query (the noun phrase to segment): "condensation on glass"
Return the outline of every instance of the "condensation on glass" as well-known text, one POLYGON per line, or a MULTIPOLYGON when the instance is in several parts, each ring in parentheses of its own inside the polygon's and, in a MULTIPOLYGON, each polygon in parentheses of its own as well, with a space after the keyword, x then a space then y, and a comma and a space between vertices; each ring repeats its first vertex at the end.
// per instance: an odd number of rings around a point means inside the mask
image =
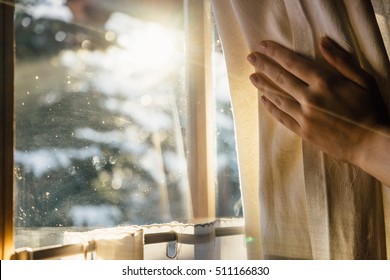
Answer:
MULTIPOLYGON (((185 88, 185 37, 181 14, 171 15, 169 25, 161 21, 151 21, 149 17, 138 13, 142 10, 142 1, 56 0, 20 0, 16 2, 15 21, 15 39, 16 43, 15 76, 16 145, 15 150, 15 247, 37 247, 61 243, 62 232, 125 225, 137 225, 175 221, 186 222, 191 215, 185 141, 187 117, 187 98, 185 88), (138 7, 135 14, 133 7, 138 7)), ((217 138, 220 148, 219 178, 225 182, 225 188, 218 188, 222 198, 221 209, 238 207, 239 195, 235 163, 233 125, 223 113, 230 112, 227 87, 219 87, 226 95, 218 94, 220 102, 217 108, 219 124, 216 135, 230 132, 233 139, 217 138)), ((216 51, 215 58, 219 65, 224 65, 221 51, 216 51)), ((220 210, 221 215, 234 215, 234 211, 220 210)), ((220 72, 215 78, 223 79, 220 72)))

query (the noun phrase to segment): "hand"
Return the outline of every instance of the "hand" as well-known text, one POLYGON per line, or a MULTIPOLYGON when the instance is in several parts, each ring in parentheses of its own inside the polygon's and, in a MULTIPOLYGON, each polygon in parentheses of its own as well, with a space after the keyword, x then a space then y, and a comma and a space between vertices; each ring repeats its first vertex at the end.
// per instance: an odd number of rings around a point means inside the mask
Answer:
POLYGON ((360 152, 366 146, 377 127, 388 120, 387 111, 381 97, 374 79, 357 64, 353 57, 329 38, 322 38, 320 45, 320 51, 329 65, 320 65, 297 54, 271 41, 264 41, 259 44, 258 52, 254 52, 248 56, 248 60, 255 68, 256 73, 252 74, 250 78, 252 82, 262 95, 261 99, 269 113, 278 121, 304 139, 310 142, 326 153, 338 159, 356 163, 360 152))

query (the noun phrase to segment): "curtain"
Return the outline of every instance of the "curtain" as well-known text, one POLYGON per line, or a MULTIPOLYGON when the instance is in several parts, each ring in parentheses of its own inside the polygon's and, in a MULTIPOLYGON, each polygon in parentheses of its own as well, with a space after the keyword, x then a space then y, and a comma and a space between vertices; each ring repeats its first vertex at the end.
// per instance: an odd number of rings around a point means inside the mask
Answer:
POLYGON ((143 260, 143 240, 144 238, 142 229, 134 227, 120 227, 116 228, 99 229, 86 232, 64 232, 64 244, 75 244, 80 243, 88 245, 88 241, 94 241, 95 245, 95 251, 89 254, 86 252, 83 254, 66 258, 64 259, 86 259, 109 260, 143 260))
POLYGON ((228 71, 232 103, 236 127, 238 156, 247 234, 253 241, 247 246, 249 259, 386 259, 386 255, 390 256, 390 189, 381 185, 378 181, 354 166, 340 162, 318 151, 272 119, 258 102, 258 96, 248 77, 254 71, 245 58, 250 52, 256 50, 256 43, 262 40, 273 40, 319 62, 323 61, 318 48, 320 37, 327 35, 356 56, 362 67, 375 77, 387 104, 390 105, 390 81, 389 62, 385 45, 389 46, 389 4, 385 1, 374 1, 375 13, 370 1, 358 0, 327 1, 323 0, 212 0, 213 11, 225 54, 228 71))
POLYGON ((230 229, 238 229, 244 226, 244 221, 241 219, 221 219, 211 223, 201 224, 186 224, 174 222, 166 224, 158 224, 143 226, 130 226, 104 229, 100 229, 84 232, 66 232, 64 235, 64 245, 84 243, 87 247, 88 242, 94 241, 95 247, 95 251, 91 253, 87 253, 65 258, 66 259, 88 259, 111 260, 211 260, 246 259, 247 255, 246 250, 246 240, 244 234, 237 234, 237 230, 234 234, 216 234, 219 232, 225 232, 230 229), (175 236, 175 240, 167 242, 165 237, 167 233, 171 235, 175 236), (152 243, 146 243, 147 240, 152 243))
POLYGON ((240 227, 244 225, 243 219, 222 219, 211 223, 192 225, 194 224, 187 224, 173 223, 161 225, 155 225, 144 227, 145 234, 160 233, 174 231, 177 236, 177 242, 160 243, 145 245, 144 250, 145 258, 150 260, 157 259, 195 260, 211 260, 246 259, 246 244, 244 234, 234 235, 230 235, 217 237, 215 232, 219 229, 234 227, 240 227))

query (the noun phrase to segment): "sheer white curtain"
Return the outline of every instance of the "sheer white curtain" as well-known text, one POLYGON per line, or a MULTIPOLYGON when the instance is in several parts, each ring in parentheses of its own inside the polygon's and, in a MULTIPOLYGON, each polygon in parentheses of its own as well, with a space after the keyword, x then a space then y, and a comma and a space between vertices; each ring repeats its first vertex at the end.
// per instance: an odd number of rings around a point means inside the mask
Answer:
POLYGON ((362 66, 376 78, 386 102, 390 106, 390 81, 389 62, 385 48, 389 41, 388 26, 389 4, 385 1, 374 1, 383 37, 380 33, 370 1, 358 0, 327 1, 323 0, 213 0, 212 4, 227 63, 233 109, 236 124, 237 142, 247 235, 256 240, 248 246, 248 257, 254 259, 264 258, 279 259, 386 259, 386 239, 387 243, 387 255, 390 255, 390 190, 365 173, 351 165, 337 161, 316 150, 270 118, 258 101, 257 93, 247 78, 254 71, 246 60, 246 56, 256 49, 256 44, 262 40, 273 40, 317 61, 322 61, 318 48, 319 39, 325 35, 331 37, 343 47, 355 54, 362 66))
POLYGON ((66 232, 64 236, 64 244, 76 244, 83 243, 87 246, 88 242, 94 241, 96 251, 65 258, 68 259, 87 259, 110 260, 195 260, 246 259, 246 239, 244 234, 229 234, 222 236, 217 236, 217 232, 223 231, 227 229, 238 229, 244 226, 244 222, 240 219, 223 219, 205 224, 184 224, 175 222, 166 224, 157 224, 145 226, 135 226, 121 227, 106 229, 101 229, 85 232, 66 232), (169 242, 163 241, 164 237, 161 239, 155 235, 163 236, 167 233, 175 236, 175 240, 169 242), (155 239, 151 244, 144 244, 147 239, 155 239), (155 238, 150 238, 153 234, 155 238))

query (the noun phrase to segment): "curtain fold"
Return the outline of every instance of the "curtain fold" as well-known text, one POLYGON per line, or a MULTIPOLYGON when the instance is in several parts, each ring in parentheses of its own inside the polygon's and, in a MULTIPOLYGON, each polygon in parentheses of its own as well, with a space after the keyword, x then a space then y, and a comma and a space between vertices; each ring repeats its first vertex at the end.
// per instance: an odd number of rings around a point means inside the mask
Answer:
POLYGON ((248 258, 287 259, 386 259, 386 239, 389 240, 389 190, 373 178, 354 166, 337 161, 313 148, 272 119, 258 102, 256 91, 247 79, 254 69, 246 62, 246 56, 256 49, 256 44, 263 40, 273 40, 321 63, 325 63, 319 52, 318 44, 322 36, 329 36, 356 56, 362 67, 374 76, 388 105, 390 98, 390 78, 389 63, 383 39, 380 32, 388 28, 388 19, 382 14, 383 27, 379 30, 370 1, 278 0, 249 1, 229 0, 213 0, 212 4, 227 63, 233 109, 236 125, 240 175, 247 232, 257 239, 248 246, 248 258))
MULTIPOLYGON (((388 58, 390 55, 390 2, 386 0, 372 0, 373 7, 375 12, 375 15, 382 38, 385 46, 388 58)), ((382 189, 383 205, 384 209, 385 231, 386 240, 387 258, 390 259, 390 188, 384 186, 382 189)), ((388 109, 390 102, 389 103, 390 96, 388 94, 383 96, 386 98, 388 109)), ((384 79, 386 79, 386 75, 384 79)))

